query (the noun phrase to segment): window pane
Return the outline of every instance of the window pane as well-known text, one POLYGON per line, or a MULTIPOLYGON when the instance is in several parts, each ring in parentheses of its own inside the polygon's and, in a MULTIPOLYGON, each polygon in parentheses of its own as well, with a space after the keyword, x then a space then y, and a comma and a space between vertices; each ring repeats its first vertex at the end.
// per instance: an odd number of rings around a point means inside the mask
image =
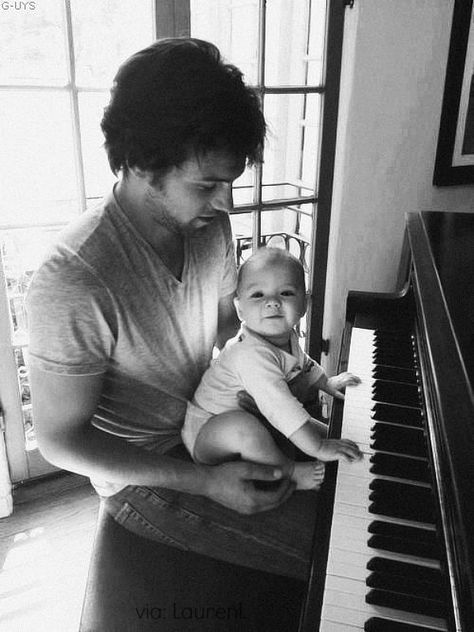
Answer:
POLYGON ((69 221, 78 211, 79 207, 75 172, 69 95, 62 91, 42 92, 24 91, 0 92, 0 112, 7 112, 8 116, 0 117, 0 136, 2 140, 2 150, 0 154, 0 172, 5 175, 0 198, 0 221, 2 225, 69 221))
POLYGON ((112 0, 72 0, 71 5, 76 63, 76 81, 79 86, 107 87, 111 86, 119 64, 135 52, 152 43, 154 31, 152 3, 150 0, 141 0, 138 7, 136 2, 119 2, 112 0))
POLYGON ((111 172, 103 145, 104 139, 100 126, 104 107, 108 103, 110 96, 109 92, 92 93, 79 93, 79 101, 82 147, 86 193, 86 198, 101 198, 111 187, 116 178, 111 172))
POLYGON ((266 38, 265 85, 319 85, 322 78, 322 65, 324 46, 326 0, 273 0, 267 3, 266 20, 266 38))
POLYGON ((265 150, 265 159, 263 167, 263 199, 267 200, 301 196, 309 196, 313 194, 316 178, 317 161, 319 141, 320 95, 266 95, 264 103, 264 111, 268 126, 267 142, 265 150))
POLYGON ((324 0, 312 0, 311 4, 310 21, 310 30, 308 52, 308 76, 307 81, 308 85, 320 85, 323 79, 323 70, 325 43, 327 2, 324 0))
POLYGON ((28 355, 28 342, 27 319, 25 300, 28 287, 33 274, 38 267, 45 254, 46 250, 56 235, 60 227, 53 228, 4 230, 0 230, 0 263, 3 267, 5 277, 8 303, 10 315, 13 350, 17 369, 18 387, 21 400, 21 406, 26 450, 32 450, 36 448, 33 420, 31 406, 29 376, 27 367, 28 355))
POLYGON ((252 252, 252 212, 247 212, 245 213, 234 213, 230 215, 231 225, 235 243, 237 262, 239 266, 252 252))
POLYGON ((63 3, 56 0, 42 0, 38 2, 2 2, 0 13, 0 29, 2 40, 0 59, 0 84, 39 85, 63 85, 67 83, 66 48, 63 25, 64 21, 63 10, 63 3))
POLYGON ((45 254, 47 249, 59 231, 63 227, 58 227, 0 230, 0 255, 3 264, 7 288, 12 325, 13 343, 18 345, 26 343, 27 338, 27 332, 26 311, 24 302, 29 282, 34 272, 38 267, 45 254))
POLYGON ((266 22, 266 36, 265 85, 304 85, 306 81, 306 65, 309 0, 273 0, 267 3, 266 22))
POLYGON ((190 0, 191 32, 192 36, 213 42, 220 50, 223 56, 242 71, 246 82, 255 85, 258 77, 257 61, 258 45, 258 0, 221 0, 217 2, 209 2, 209 0, 190 0))
POLYGON ((251 204, 254 200, 254 190, 255 172, 253 168, 247 167, 239 178, 233 183, 233 196, 234 206, 236 207, 240 204, 251 204))

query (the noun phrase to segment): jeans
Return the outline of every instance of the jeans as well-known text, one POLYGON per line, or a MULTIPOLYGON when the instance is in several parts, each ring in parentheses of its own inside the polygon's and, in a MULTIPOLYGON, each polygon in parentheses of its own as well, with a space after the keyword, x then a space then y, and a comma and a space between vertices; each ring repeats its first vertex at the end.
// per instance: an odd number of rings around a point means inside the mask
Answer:
MULTIPOLYGON (((207 498, 167 489, 136 486, 129 486, 113 496, 102 500, 106 509, 119 524, 138 535, 185 550, 189 550, 225 561, 280 575, 292 577, 306 581, 308 577, 318 496, 317 491, 297 491, 284 503, 275 509, 251 515, 242 515, 207 498)), ((176 458, 190 459, 182 445, 167 453, 176 458)))

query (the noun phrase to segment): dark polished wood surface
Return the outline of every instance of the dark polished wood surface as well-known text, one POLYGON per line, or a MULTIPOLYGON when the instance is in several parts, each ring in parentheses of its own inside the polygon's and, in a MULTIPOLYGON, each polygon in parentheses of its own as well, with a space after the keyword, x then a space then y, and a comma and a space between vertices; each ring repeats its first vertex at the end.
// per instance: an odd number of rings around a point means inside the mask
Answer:
POLYGON ((474 304, 474 213, 457 213, 425 212, 421 214, 428 237, 442 289, 453 324, 459 347, 471 385, 474 385, 474 328, 473 324, 474 304))

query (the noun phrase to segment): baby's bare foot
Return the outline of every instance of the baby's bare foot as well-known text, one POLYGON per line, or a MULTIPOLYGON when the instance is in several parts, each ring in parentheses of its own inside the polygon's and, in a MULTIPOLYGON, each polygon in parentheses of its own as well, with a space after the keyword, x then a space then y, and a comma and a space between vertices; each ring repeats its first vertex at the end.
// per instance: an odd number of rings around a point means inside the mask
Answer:
POLYGON ((299 490, 307 490, 319 488, 324 478, 325 468, 323 463, 319 461, 314 461, 312 462, 296 462, 293 470, 292 479, 296 484, 296 488, 299 490))

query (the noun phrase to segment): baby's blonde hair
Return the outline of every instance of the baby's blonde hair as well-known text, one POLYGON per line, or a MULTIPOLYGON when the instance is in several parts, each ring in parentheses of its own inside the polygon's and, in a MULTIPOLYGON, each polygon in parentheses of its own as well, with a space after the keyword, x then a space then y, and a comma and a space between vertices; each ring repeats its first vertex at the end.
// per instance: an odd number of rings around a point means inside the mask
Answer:
POLYGON ((283 263, 293 267, 297 275, 298 282, 305 293, 305 276, 303 266, 299 259, 287 251, 280 248, 272 247, 261 247, 245 261, 239 266, 237 281, 237 295, 242 285, 244 271, 251 267, 259 265, 264 266, 274 263, 279 264, 283 263))

